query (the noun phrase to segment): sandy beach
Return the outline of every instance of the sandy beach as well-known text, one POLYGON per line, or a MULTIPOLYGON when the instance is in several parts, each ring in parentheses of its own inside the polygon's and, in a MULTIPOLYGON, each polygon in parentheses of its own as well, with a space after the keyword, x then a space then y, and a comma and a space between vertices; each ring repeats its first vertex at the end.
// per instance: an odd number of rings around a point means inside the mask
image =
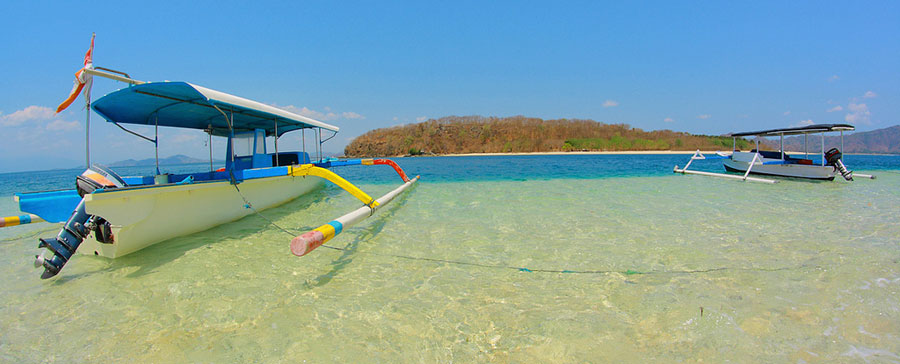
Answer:
MULTIPOLYGON (((441 154, 436 156, 503 156, 526 155, 639 155, 684 154, 689 155, 694 153, 697 151, 681 151, 659 150, 657 151, 593 151, 553 152, 542 152, 520 153, 471 153, 449 154, 441 154)), ((701 151, 701 153, 715 153, 715 151, 701 151)))
MULTIPOLYGON (((654 151, 593 151, 553 152, 508 153, 461 153, 441 154, 427 155, 430 156, 449 156, 453 157, 462 156, 515 156, 520 155, 524 156, 533 155, 692 155, 697 151, 652 150, 654 151)), ((726 150, 722 151, 706 151, 699 151, 703 154, 714 154, 718 152, 726 153, 731 151, 726 150)), ((881 155, 883 154, 865 153, 843 153, 847 155, 881 155)), ((806 154, 804 151, 786 151, 787 154, 795 155, 806 154)), ((809 155, 814 157, 815 153, 811 151, 809 155)), ((398 158, 403 156, 394 156, 398 158)))

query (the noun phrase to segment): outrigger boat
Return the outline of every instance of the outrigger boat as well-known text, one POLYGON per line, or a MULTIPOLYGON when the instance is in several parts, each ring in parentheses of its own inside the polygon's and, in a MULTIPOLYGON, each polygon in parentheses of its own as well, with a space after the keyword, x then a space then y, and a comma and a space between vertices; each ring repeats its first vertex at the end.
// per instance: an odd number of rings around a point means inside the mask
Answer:
POLYGON ((39 248, 46 248, 46 253, 36 256, 35 266, 45 268, 41 278, 55 277, 76 251, 86 254, 117 258, 169 239, 201 231, 289 201, 320 187, 328 179, 362 201, 364 214, 354 212, 292 239, 291 251, 298 255, 306 254, 341 232, 344 228, 365 218, 415 183, 419 177, 409 179, 395 162, 383 159, 325 160, 322 155, 323 132, 338 133, 338 127, 258 102, 184 82, 144 82, 131 79, 126 73, 85 66, 83 72, 126 82, 130 85, 88 104, 94 111, 123 130, 156 144, 157 175, 123 177, 100 165, 92 165, 76 178, 76 188, 71 190, 15 194, 20 210, 31 214, 10 221, 12 226, 25 220, 65 222, 56 238, 40 239, 39 248), (158 156, 158 130, 159 126, 204 130, 210 137, 227 137, 225 168, 213 170, 211 141, 209 170, 178 174, 159 173, 158 156), (405 182, 382 198, 376 200, 328 169, 336 165, 391 165, 405 182), (289 131, 312 129, 317 137, 315 162, 305 151, 286 152, 278 150, 278 138, 289 131), (122 124, 155 126, 156 134, 152 139, 127 129, 122 124), (274 138, 275 153, 267 153, 266 137, 274 138))
POLYGON ((750 177, 749 174, 754 174, 820 180, 833 180, 838 173, 849 182, 855 177, 875 179, 875 176, 852 172, 842 163, 842 153, 837 147, 825 151, 825 132, 840 132, 840 143, 843 150, 843 132, 855 130, 854 126, 847 124, 815 124, 806 126, 727 134, 733 138, 733 151, 729 153, 716 152, 715 155, 705 155, 698 150, 691 158, 684 168, 674 167, 674 173, 692 174, 739 179, 758 182, 774 183, 778 180, 750 177), (724 168, 730 172, 742 173, 743 175, 706 172, 688 169, 694 160, 723 159, 724 168), (784 150, 784 139, 786 135, 804 135, 805 153, 803 158, 791 155, 784 150), (816 157, 820 160, 811 160, 808 145, 808 134, 821 134, 821 154, 816 157), (761 151, 759 145, 759 137, 780 137, 780 147, 778 151, 761 151), (748 152, 737 150, 737 138, 754 137, 756 148, 748 152))

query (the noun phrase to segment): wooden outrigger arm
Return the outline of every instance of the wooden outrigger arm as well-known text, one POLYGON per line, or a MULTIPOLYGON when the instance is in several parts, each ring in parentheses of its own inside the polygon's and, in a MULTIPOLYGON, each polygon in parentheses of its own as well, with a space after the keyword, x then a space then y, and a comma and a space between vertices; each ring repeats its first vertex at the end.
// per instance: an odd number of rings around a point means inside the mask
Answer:
MULTIPOLYGON (((351 183, 338 175, 325 168, 312 164, 305 164, 297 166, 288 166, 288 175, 295 176, 305 176, 310 175, 323 178, 331 182, 345 190, 371 208, 377 207, 380 203, 351 183)), ((394 169, 404 182, 409 182, 410 180, 402 169, 394 162, 388 159, 361 159, 359 160, 348 160, 319 163, 321 165, 330 167, 335 166, 362 165, 389 165, 394 169)))
POLYGON ((779 182, 775 180, 752 177, 749 177, 749 173, 754 165, 759 165, 764 164, 759 160, 760 154, 756 153, 745 174, 742 176, 730 174, 688 170, 688 168, 694 160, 715 159, 724 159, 732 157, 730 155, 718 152, 717 151, 715 156, 705 156, 698 150, 697 150, 682 170, 676 165, 673 171, 675 173, 690 174, 737 179, 748 181, 771 183, 775 183, 779 182))
POLYGON ((305 165, 293 166, 288 167, 288 174, 292 176, 305 176, 310 175, 323 178, 342 188, 361 201, 367 206, 373 208, 378 206, 378 202, 372 198, 367 194, 348 181, 327 169, 310 164, 303 164, 305 165))

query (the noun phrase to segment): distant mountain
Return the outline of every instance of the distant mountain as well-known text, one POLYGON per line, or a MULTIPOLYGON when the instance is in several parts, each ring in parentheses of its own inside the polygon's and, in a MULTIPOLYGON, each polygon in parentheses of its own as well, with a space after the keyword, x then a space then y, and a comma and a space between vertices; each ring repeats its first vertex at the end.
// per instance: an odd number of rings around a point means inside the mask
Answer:
MULTIPOLYGON (((193 158, 181 154, 159 159, 159 165, 168 165, 191 164, 208 162, 208 160, 193 158)), ((156 164, 155 158, 150 158, 141 160, 129 159, 110 163, 106 166, 113 167, 121 167, 144 166, 152 166, 156 164)))
MULTIPOLYGON (((844 153, 864 153, 887 154, 900 154, 900 125, 864 132, 859 132, 851 134, 844 133, 844 153)), ((785 149, 795 151, 804 151, 804 140, 803 136, 785 137, 785 149)), ((821 151, 821 138, 818 134, 813 134, 808 137, 809 152, 821 151)), ((840 148, 840 136, 832 134, 825 137, 825 150, 835 147, 840 148)))

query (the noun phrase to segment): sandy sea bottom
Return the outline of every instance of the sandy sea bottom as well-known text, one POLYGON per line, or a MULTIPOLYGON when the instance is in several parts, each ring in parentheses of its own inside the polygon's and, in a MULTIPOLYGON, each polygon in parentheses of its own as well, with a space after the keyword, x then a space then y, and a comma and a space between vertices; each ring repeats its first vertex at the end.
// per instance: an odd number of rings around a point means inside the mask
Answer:
MULTIPOLYGON (((0 298, 0 361, 17 362, 576 362, 658 361, 669 362, 737 362, 900 361, 900 173, 885 171, 874 181, 815 183, 786 180, 773 186, 694 176, 641 177, 436 183, 428 179, 368 220, 348 230, 324 247, 300 259, 289 254, 290 235, 254 216, 198 234, 171 240, 114 261, 92 256, 77 256, 56 280, 41 281, 30 260, 37 251, 35 235, 54 236, 57 226, 23 227, 1 232, 0 265, 5 281, 0 298)), ((352 197, 330 187, 263 213, 280 225, 297 232, 313 228, 358 206, 352 197)), ((393 184, 361 185, 375 196, 389 191, 393 184)))

